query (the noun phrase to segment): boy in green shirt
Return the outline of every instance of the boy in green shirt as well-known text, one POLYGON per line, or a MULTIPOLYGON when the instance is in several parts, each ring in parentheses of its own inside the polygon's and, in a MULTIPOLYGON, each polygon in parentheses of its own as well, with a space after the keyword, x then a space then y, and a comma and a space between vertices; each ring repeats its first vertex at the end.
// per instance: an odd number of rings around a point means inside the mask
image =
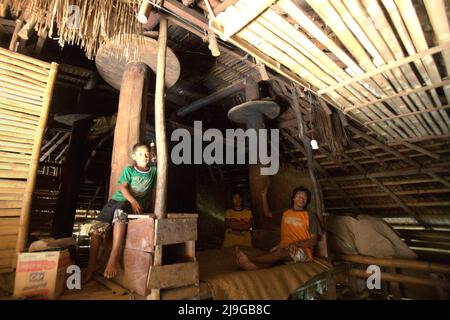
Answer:
POLYGON ((122 172, 118 181, 120 188, 112 197, 105 206, 91 227, 89 234, 91 237, 91 242, 89 260, 86 275, 86 282, 90 280, 93 273, 98 269, 97 258, 99 248, 109 229, 113 226, 113 243, 111 253, 103 275, 107 278, 112 278, 116 276, 118 271, 120 251, 124 238, 126 225, 129 213, 140 214, 147 212, 152 211, 154 207, 156 178, 156 166, 149 166, 150 156, 150 149, 146 144, 138 143, 132 148, 132 158, 135 162, 135 165, 126 167, 122 172), (150 202, 150 191, 152 195, 150 202))

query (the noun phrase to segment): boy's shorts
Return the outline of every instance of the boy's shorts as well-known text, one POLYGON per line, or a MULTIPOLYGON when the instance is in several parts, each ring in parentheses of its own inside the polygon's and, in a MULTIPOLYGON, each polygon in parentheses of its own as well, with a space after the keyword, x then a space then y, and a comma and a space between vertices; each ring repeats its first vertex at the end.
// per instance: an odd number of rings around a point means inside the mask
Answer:
POLYGON ((299 247, 292 244, 288 246, 289 253, 291 258, 294 262, 305 262, 309 261, 309 258, 302 248, 299 247))
POLYGON ((110 199, 101 212, 97 218, 92 224, 89 233, 90 236, 95 235, 101 236, 103 239, 113 224, 117 223, 121 223, 126 224, 128 221, 128 215, 131 211, 131 206, 128 201, 122 202, 110 199))

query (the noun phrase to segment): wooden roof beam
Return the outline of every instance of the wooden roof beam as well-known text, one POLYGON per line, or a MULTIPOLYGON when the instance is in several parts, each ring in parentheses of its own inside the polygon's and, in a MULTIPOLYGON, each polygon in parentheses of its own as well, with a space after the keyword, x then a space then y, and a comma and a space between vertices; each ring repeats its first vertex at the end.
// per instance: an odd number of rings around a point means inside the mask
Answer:
POLYGON ((353 133, 359 135, 369 142, 378 146, 384 150, 391 153, 396 156, 401 160, 415 167, 421 167, 421 165, 415 161, 407 157, 396 150, 386 145, 375 138, 372 137, 358 129, 352 126, 348 126, 347 128, 353 133))

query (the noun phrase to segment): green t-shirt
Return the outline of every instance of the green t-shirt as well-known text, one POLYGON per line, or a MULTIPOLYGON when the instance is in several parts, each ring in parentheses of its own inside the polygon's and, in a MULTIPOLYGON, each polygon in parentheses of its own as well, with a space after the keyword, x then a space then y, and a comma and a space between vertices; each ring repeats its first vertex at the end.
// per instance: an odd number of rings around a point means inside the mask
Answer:
MULTIPOLYGON (((133 197, 138 201, 142 208, 146 209, 150 209, 150 190, 155 188, 156 178, 156 166, 151 166, 149 170, 145 172, 138 170, 135 166, 130 166, 125 168, 122 172, 118 182, 120 184, 127 181, 129 190, 133 197)), ((118 190, 112 197, 114 200, 123 202, 128 200, 123 196, 122 191, 118 190)))

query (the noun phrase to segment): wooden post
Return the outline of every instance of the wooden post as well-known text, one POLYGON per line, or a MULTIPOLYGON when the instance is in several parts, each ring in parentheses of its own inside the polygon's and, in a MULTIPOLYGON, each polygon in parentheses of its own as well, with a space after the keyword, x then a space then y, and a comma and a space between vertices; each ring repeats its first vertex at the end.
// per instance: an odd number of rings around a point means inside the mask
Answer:
POLYGON ((148 91, 147 79, 148 67, 143 63, 132 62, 127 65, 123 74, 119 99, 119 105, 115 130, 111 166, 111 172, 109 192, 109 198, 119 189, 118 180, 123 169, 127 166, 132 164, 131 159, 132 148, 134 144, 143 140, 145 136, 147 103, 147 89, 148 91))
MULTIPOLYGON (((45 128, 47 124, 48 114, 51 101, 58 68, 58 64, 52 62, 50 69, 46 90, 42 107, 38 126, 35 132, 34 139, 33 148, 24 196, 20 217, 18 236, 16 248, 16 253, 22 252, 26 248, 28 236, 30 216, 31 204, 33 192, 36 182, 37 171, 39 164, 39 159, 42 142, 45 128)), ((13 267, 15 267, 16 261, 13 261, 13 267)))
POLYGON ((87 137, 90 129, 91 119, 87 118, 73 122, 72 130, 62 174, 62 180, 59 194, 55 207, 55 214, 53 219, 51 235, 55 239, 68 237, 72 237, 79 191, 83 175, 83 169, 89 155, 88 151, 86 147, 88 141, 87 137))
POLYGON ((167 35, 167 17, 161 17, 158 44, 157 72, 156 77, 155 100, 155 126, 156 136, 157 158, 158 167, 157 174, 157 183, 155 209, 155 214, 158 219, 166 218, 166 202, 168 165, 168 154, 166 136, 164 101, 164 87, 166 63, 167 35))

